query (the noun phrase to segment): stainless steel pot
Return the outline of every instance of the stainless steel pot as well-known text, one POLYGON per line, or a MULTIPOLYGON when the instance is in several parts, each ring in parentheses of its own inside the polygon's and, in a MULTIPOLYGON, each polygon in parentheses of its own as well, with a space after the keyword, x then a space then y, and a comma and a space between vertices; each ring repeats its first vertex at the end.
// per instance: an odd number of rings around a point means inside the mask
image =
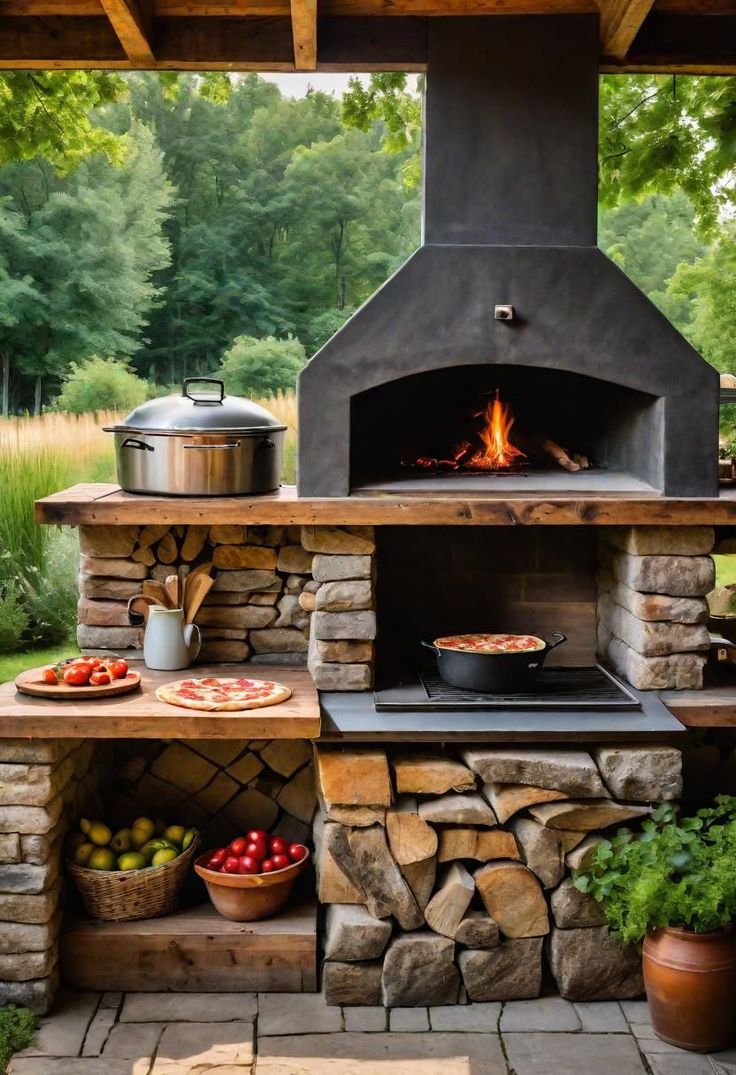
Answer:
POLYGON ((137 493, 190 496, 248 495, 271 492, 279 487, 283 456, 283 440, 286 427, 264 408, 246 399, 225 395, 224 384, 220 379, 195 377, 184 379, 181 396, 169 396, 149 401, 135 409, 118 425, 104 429, 114 434, 119 485, 125 490, 137 493), (217 390, 202 393, 191 388, 195 384, 215 385, 217 390))

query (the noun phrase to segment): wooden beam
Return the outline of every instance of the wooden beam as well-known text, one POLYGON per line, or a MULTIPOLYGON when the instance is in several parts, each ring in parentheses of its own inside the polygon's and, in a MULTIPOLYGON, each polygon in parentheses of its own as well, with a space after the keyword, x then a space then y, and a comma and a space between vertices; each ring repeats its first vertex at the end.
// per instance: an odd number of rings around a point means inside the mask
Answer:
POLYGON ((152 5, 150 0, 101 0, 102 6, 129 60, 134 64, 147 67, 155 62, 152 46, 152 5))
POLYGON ((622 60, 627 54, 645 19, 652 8, 654 0, 599 0, 600 14, 600 28, 601 50, 604 56, 622 60))
POLYGON ((317 0, 291 0, 291 13, 294 60, 295 69, 301 71, 314 71, 317 63, 317 0))
POLYGON ((622 63, 604 62, 604 70, 626 73, 643 72, 736 75, 736 16, 715 16, 700 17, 652 11, 622 63))

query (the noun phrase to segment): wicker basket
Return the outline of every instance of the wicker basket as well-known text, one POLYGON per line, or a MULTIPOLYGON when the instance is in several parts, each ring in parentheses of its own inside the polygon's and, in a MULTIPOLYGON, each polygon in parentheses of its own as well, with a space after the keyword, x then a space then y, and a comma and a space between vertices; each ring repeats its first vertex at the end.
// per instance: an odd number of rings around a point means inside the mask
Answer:
POLYGON ((200 842, 198 834, 188 849, 170 862, 161 866, 129 871, 101 871, 82 867, 71 861, 67 861, 67 870, 80 892, 85 909, 90 916, 99 920, 120 922, 159 917, 173 912, 177 906, 180 892, 200 842))

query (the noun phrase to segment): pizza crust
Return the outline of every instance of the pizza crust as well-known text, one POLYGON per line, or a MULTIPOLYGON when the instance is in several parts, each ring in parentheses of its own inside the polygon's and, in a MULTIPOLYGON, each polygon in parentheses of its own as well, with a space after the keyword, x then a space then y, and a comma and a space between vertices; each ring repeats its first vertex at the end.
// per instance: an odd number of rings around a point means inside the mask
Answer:
MULTIPOLYGON (((156 697, 163 702, 180 707, 201 711, 242 711, 271 706, 288 700, 292 695, 292 690, 283 684, 273 683, 271 693, 267 696, 248 699, 235 699, 224 701, 212 701, 187 698, 180 693, 183 683, 192 683, 200 685, 196 688, 205 692, 209 689, 216 689, 200 680, 187 679, 163 685, 156 690, 156 697)), ((219 678, 218 683, 223 685, 236 684, 241 677, 219 678)), ((266 681, 258 680, 250 680, 255 689, 265 686, 266 681)))

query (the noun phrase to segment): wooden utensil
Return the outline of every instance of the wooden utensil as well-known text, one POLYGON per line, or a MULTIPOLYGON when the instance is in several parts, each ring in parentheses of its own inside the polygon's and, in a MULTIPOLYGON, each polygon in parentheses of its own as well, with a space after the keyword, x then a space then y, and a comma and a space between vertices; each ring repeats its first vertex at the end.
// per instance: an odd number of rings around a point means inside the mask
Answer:
POLYGON ((128 607, 129 621, 132 626, 141 626, 147 623, 151 606, 158 606, 160 603, 152 597, 142 594, 130 599, 128 603, 128 607))
POLYGON ((209 561, 200 563, 200 564, 192 569, 187 577, 191 579, 200 575, 201 574, 205 574, 209 575, 213 566, 213 562, 209 561))
POLYGON ((169 601, 169 606, 174 609, 181 607, 179 593, 179 580, 178 575, 172 574, 166 578, 165 584, 165 588, 169 601))
POLYGON ((192 623, 206 596, 214 585, 214 580, 208 575, 200 574, 192 578, 191 576, 187 579, 187 583, 184 600, 185 614, 185 623, 192 623))
POLYGON ((169 598, 164 584, 158 581, 152 580, 145 580, 142 584, 142 595, 145 597, 151 597, 155 601, 165 607, 169 607, 169 598))

